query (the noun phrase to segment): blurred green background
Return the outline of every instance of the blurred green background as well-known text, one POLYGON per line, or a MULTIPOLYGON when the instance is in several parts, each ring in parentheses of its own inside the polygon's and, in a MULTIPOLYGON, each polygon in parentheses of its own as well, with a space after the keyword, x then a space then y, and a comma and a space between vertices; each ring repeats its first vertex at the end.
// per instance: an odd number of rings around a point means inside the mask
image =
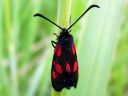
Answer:
MULTIPOLYGON (((50 74, 53 53, 54 49, 51 44, 50 40, 56 40, 56 37, 52 34, 55 33, 59 34, 59 33, 55 26, 44 20, 39 18, 34 18, 32 14, 39 12, 46 16, 56 23, 58 11, 61 6, 59 2, 63 2, 64 0, 0 0, 0 63, 0 96, 63 96, 128 96, 128 0, 72 0, 71 11, 71 16, 72 22, 76 20, 89 5, 93 4, 97 4, 101 7, 100 9, 94 8, 75 25, 72 29, 71 35, 72 33, 78 54, 79 70, 79 81, 76 89, 72 88, 71 90, 64 90, 60 93, 56 93, 52 88, 50 74)), ((68 3, 70 0, 65 0, 68 3)), ((66 13, 63 14, 66 15, 66 13)))

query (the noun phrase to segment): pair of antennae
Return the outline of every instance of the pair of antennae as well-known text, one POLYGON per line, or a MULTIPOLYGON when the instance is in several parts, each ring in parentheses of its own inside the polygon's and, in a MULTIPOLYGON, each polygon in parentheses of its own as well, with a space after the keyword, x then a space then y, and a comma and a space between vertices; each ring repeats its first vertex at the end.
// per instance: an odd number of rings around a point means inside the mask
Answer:
MULTIPOLYGON (((92 8, 96 7, 97 8, 101 8, 97 5, 94 4, 90 6, 86 9, 88 10, 85 10, 85 12, 72 24, 70 24, 72 25, 67 28, 67 30, 70 30, 82 17, 92 8)), ((46 17, 39 13, 37 13, 33 16, 35 17, 38 16, 50 22, 62 30, 64 29, 58 25, 46 17)))

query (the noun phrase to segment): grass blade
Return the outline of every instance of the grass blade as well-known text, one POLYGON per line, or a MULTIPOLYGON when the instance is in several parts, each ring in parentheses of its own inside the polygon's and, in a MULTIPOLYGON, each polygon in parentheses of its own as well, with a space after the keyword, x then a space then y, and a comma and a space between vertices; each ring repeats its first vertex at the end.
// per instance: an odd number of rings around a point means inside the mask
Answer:
POLYGON ((89 16, 82 22, 83 26, 81 35, 80 40, 78 46, 78 52, 79 68, 80 72, 79 77, 78 88, 75 90, 73 90, 69 93, 72 94, 74 96, 80 95, 81 96, 104 96, 105 92, 105 88, 106 88, 109 76, 112 66, 112 59, 114 55, 115 50, 117 41, 120 23, 120 19, 121 15, 120 15, 122 7, 123 0, 113 0, 115 1, 108 0, 104 0, 104 2, 98 2, 94 3, 97 4, 102 8, 98 9, 94 9, 89 12, 89 16))

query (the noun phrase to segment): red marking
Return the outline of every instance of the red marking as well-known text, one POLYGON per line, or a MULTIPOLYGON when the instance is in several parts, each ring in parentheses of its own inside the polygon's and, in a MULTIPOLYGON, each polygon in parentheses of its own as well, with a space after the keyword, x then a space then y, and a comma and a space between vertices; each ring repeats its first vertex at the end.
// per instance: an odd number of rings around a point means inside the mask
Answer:
POLYGON ((66 70, 67 72, 71 72, 69 63, 67 63, 66 66, 66 70))
POLYGON ((54 51, 55 54, 59 57, 61 54, 61 46, 57 45, 54 51))
POLYGON ((57 76, 54 70, 52 73, 52 78, 55 79, 56 79, 57 76))
POLYGON ((75 61, 73 69, 73 72, 77 72, 78 70, 78 65, 77 61, 75 61))
POLYGON ((75 54, 75 47, 73 43, 72 45, 72 52, 74 56, 75 54))
POLYGON ((60 65, 59 64, 55 64, 55 68, 58 73, 62 74, 62 69, 60 65))

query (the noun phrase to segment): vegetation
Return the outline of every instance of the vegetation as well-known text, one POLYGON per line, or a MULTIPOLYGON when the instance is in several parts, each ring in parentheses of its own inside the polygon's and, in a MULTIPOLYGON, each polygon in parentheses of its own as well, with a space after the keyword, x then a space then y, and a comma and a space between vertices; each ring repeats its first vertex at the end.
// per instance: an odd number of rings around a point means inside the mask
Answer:
POLYGON ((103 1, 95 0, 89 1, 85 0, 30 0, 0 0, 0 64, 0 96, 128 96, 128 75, 127 77, 128 69, 128 51, 127 53, 128 45, 128 9, 128 5, 127 0, 101 0, 103 1), (50 40, 57 40, 53 33, 59 34, 59 30, 54 26, 48 22, 39 18, 32 17, 34 14, 38 12, 46 16, 53 21, 56 22, 63 27, 69 26, 69 19, 71 13, 71 22, 74 22, 90 4, 96 4, 100 6, 100 9, 94 8, 83 17, 72 29, 71 35, 73 35, 75 44, 77 49, 79 66, 79 80, 77 88, 71 88, 71 90, 64 89, 61 93, 56 92, 52 89, 51 80, 51 70, 52 58, 54 49, 51 45, 50 40))

